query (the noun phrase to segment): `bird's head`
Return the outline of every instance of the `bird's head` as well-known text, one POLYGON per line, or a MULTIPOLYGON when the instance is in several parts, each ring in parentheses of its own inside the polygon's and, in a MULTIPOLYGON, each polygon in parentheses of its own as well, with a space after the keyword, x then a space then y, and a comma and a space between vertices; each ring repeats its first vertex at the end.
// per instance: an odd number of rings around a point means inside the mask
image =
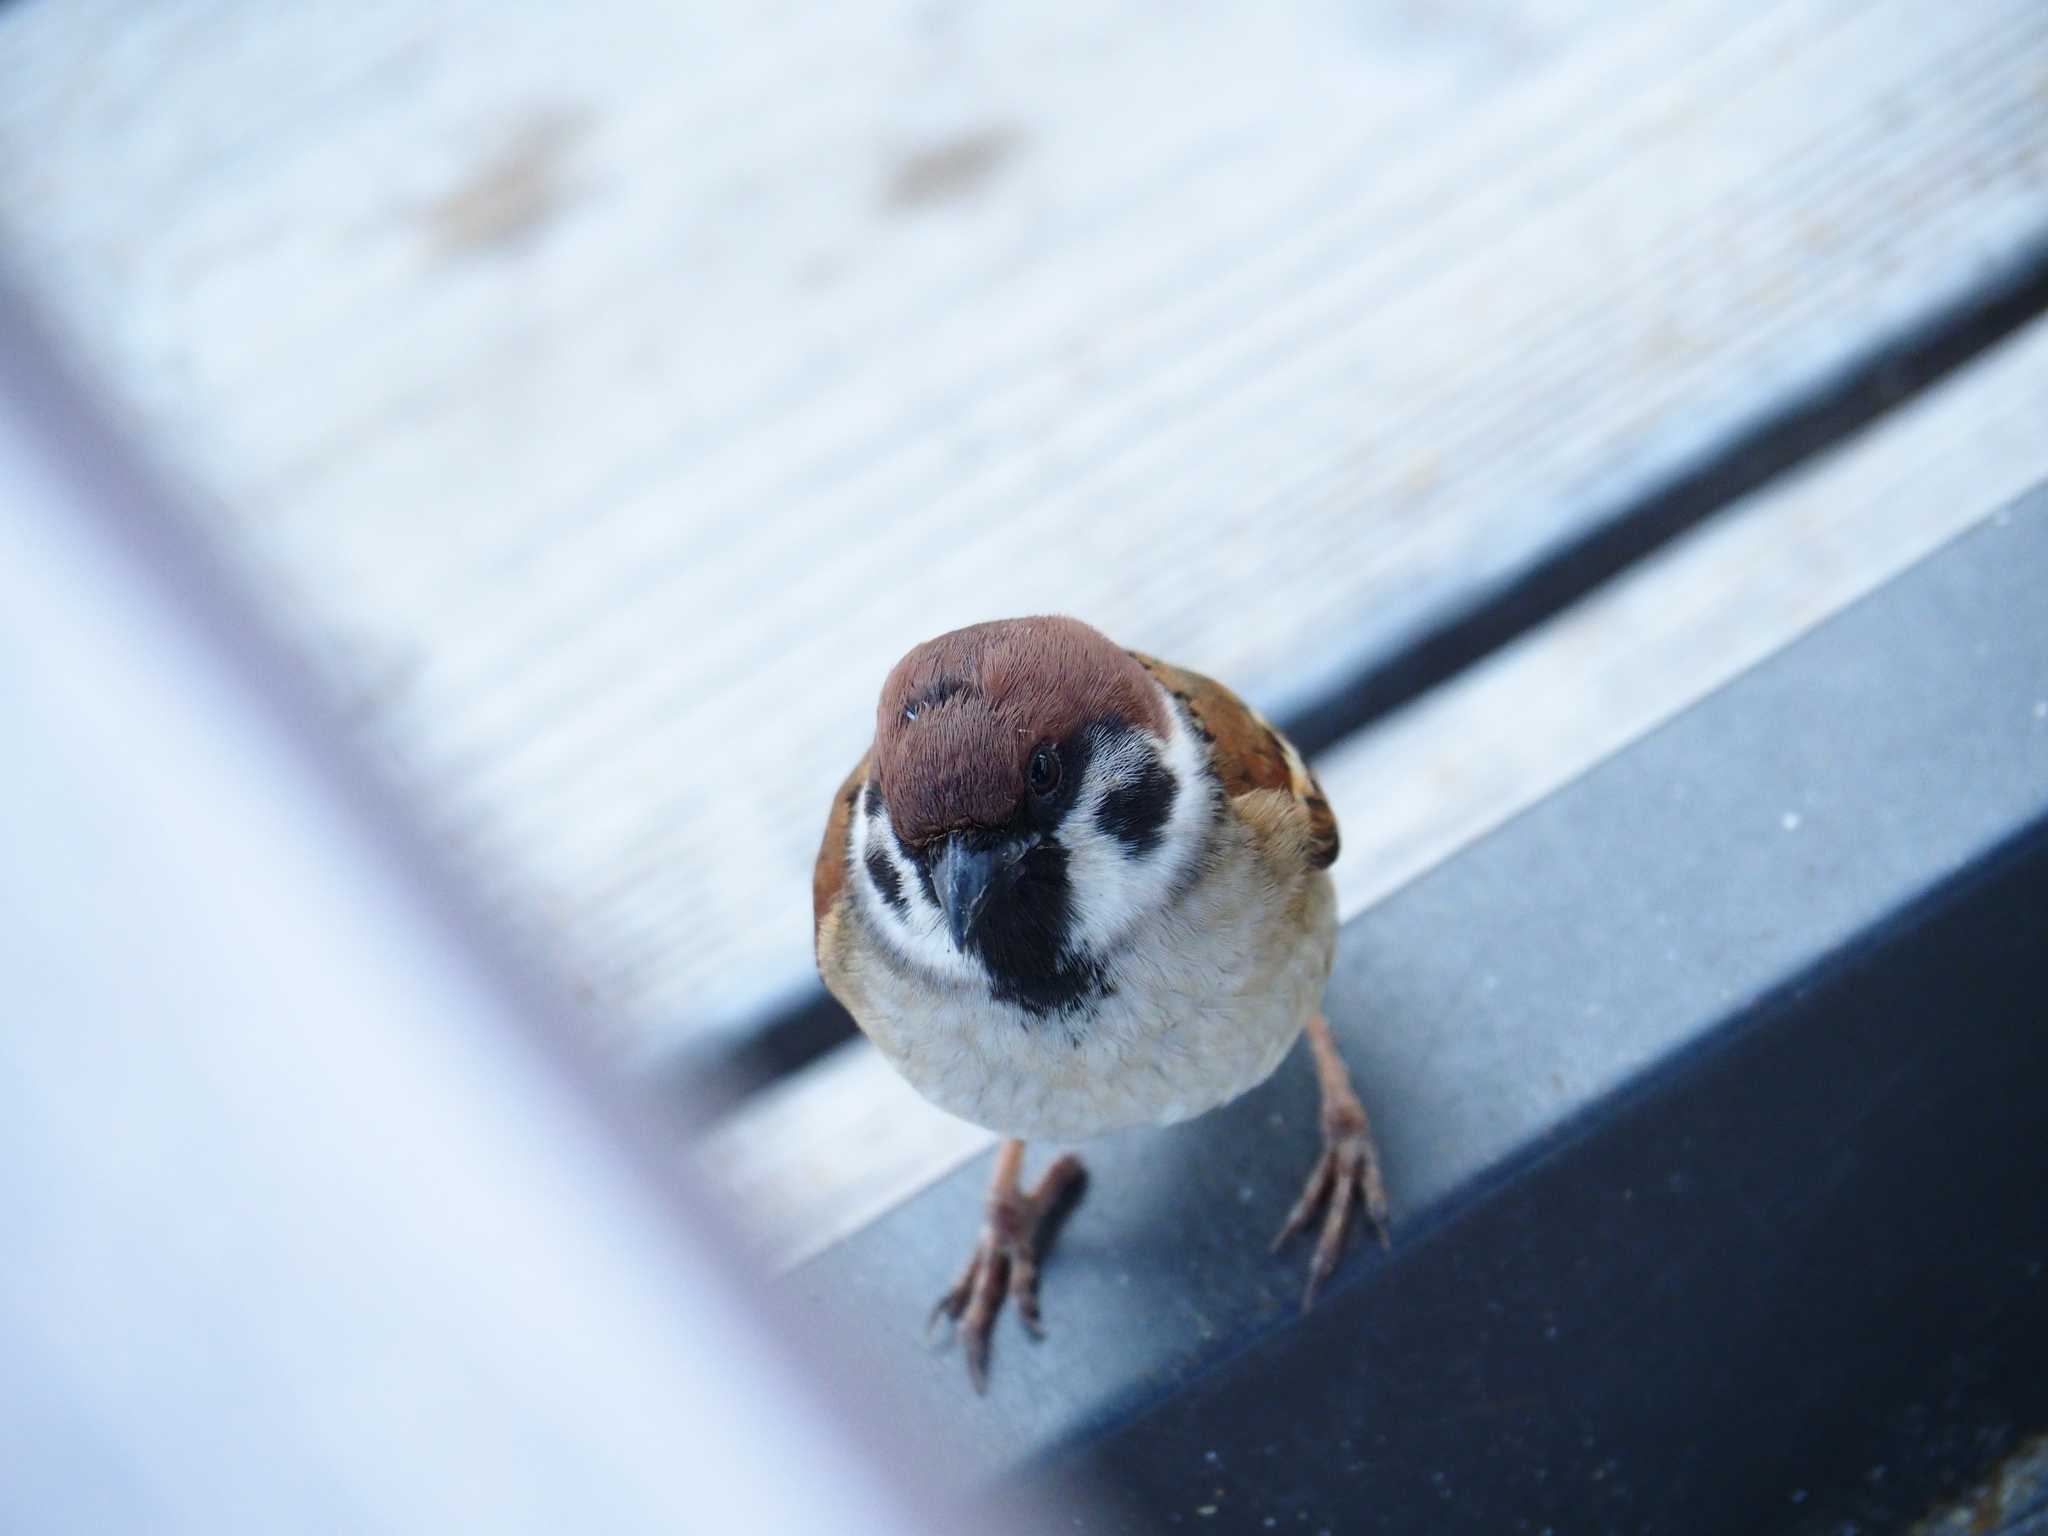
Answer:
POLYGON ((1061 990, 1048 978, 1072 968, 1166 894, 1193 801, 1194 747, 1164 691, 1134 657, 1085 624, 1069 618, 1037 617, 974 625, 918 645, 892 670, 880 697, 871 774, 856 851, 883 915, 912 938, 943 942, 961 959, 977 961, 1001 987, 1061 990))

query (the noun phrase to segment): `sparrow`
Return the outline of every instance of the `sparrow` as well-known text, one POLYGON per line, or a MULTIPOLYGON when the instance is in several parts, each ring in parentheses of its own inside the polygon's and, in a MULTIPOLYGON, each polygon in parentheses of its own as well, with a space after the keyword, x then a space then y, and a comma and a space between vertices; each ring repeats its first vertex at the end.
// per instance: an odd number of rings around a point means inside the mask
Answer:
POLYGON ((815 952, 822 979, 896 1071, 933 1104, 1001 1136, 982 1226, 965 1267, 931 1312, 956 1326, 974 1389, 985 1392, 990 1335, 1006 1295, 1033 1337, 1042 1336, 1037 1273, 1051 1229, 1086 1179, 1074 1154, 1059 1156, 1027 1192, 1021 1180, 1025 1141, 1068 1143, 1199 1116, 1264 1082, 1305 1033, 1320 1087, 1322 1149, 1272 1245, 1276 1249, 1324 1213, 1303 1293, 1304 1311, 1336 1266, 1357 1206, 1386 1241, 1389 1208, 1370 1126, 1320 1007, 1338 927, 1330 868, 1340 849, 1335 815, 1297 749, 1253 709, 1217 681, 1120 647, 1078 619, 1040 616, 977 624, 917 645, 891 670, 880 693, 873 742, 834 795, 812 879, 815 952))

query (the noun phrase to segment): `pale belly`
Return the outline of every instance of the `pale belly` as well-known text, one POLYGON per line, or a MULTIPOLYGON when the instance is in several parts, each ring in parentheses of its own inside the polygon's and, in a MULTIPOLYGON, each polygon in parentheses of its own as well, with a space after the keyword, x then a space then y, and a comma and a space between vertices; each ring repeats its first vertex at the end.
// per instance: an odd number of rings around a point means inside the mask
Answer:
POLYGON ((1283 895, 1253 880, 1209 879, 1168 915, 1133 936, 1108 961, 1111 991, 1081 1012, 1035 1016, 970 989, 939 988, 875 963, 860 967, 846 998, 867 1034, 920 1094, 955 1115, 1007 1136, 1064 1142, 1190 1118, 1231 1100, 1269 1077, 1321 1002, 1334 950, 1335 900, 1328 876, 1317 872, 1283 895))

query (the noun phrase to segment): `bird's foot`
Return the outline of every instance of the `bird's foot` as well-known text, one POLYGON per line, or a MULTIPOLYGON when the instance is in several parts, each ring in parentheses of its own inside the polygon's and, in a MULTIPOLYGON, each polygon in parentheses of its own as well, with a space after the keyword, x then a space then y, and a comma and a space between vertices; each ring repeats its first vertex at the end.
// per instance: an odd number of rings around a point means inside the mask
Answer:
POLYGON ((1388 1243, 1389 1208, 1380 1170, 1377 1150, 1362 1106, 1347 1086, 1340 1094, 1326 1094, 1322 1117, 1324 1147, 1301 1193, 1272 1244, 1274 1252, 1309 1225, 1320 1207, 1324 1214, 1303 1297, 1302 1310, 1308 1312, 1322 1283, 1335 1271, 1349 1229, 1354 1206, 1361 1203, 1384 1248, 1388 1243))
POLYGON ((1015 1302, 1019 1318, 1034 1338, 1043 1337, 1037 1290, 1039 1263, 1060 1219, 1085 1184, 1086 1171, 1078 1157, 1067 1153, 1054 1161, 1027 1195, 1012 1184, 990 1192, 983 1230, 965 1269, 934 1306, 928 1321, 928 1337, 944 1318, 954 1324, 963 1349, 970 1379, 977 1393, 986 1391, 990 1334, 1006 1293, 1015 1302))

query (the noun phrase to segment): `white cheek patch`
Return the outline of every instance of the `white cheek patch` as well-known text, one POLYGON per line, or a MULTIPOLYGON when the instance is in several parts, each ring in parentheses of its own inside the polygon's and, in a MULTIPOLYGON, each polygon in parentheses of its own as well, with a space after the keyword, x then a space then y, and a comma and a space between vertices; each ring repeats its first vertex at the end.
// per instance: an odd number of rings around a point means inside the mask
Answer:
POLYGON ((904 853, 884 810, 868 814, 866 787, 856 805, 853 831, 849 843, 849 873, 860 907, 876 932, 909 964, 934 976, 961 982, 986 982, 986 975, 979 963, 960 953, 953 945, 941 908, 927 896, 916 867, 904 853), (894 874, 903 904, 901 910, 885 899, 866 867, 871 848, 894 874))
POLYGON ((1161 689, 1171 727, 1166 741, 1135 735, 1091 761, 1082 787, 1057 836, 1069 853, 1068 874, 1074 913, 1071 943, 1098 955, 1116 946, 1139 922, 1159 912, 1190 873, 1204 846, 1211 809, 1203 775, 1202 746, 1170 695, 1161 689), (1157 844, 1142 854, 1101 826, 1100 814, 1105 797, 1136 782, 1155 756, 1175 783, 1172 807, 1157 844))

